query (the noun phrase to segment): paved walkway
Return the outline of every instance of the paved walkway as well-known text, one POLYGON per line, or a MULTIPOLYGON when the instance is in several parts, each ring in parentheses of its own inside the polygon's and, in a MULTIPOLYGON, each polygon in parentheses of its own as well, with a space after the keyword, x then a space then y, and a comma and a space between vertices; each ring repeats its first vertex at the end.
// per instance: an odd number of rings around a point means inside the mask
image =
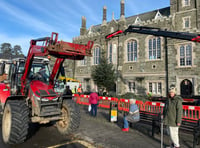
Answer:
MULTIPOLYGON (((109 122, 109 110, 102 109, 98 109, 98 114, 96 118, 90 116, 88 112, 87 111, 87 107, 82 106, 81 109, 81 124, 79 129, 76 133, 75 135, 79 138, 90 142, 94 144, 94 147, 104 148, 155 148, 159 148, 160 146, 160 135, 155 135, 155 138, 151 137, 151 125, 141 124, 143 123, 136 123, 132 128, 131 127, 129 132, 123 132, 122 133, 121 128, 123 125, 122 114, 119 114, 118 123, 113 123, 109 122)), ((186 133, 181 133, 181 147, 184 148, 192 148, 192 135, 184 134, 186 133)), ((169 140, 168 136, 164 136, 164 147, 169 144, 169 140)))

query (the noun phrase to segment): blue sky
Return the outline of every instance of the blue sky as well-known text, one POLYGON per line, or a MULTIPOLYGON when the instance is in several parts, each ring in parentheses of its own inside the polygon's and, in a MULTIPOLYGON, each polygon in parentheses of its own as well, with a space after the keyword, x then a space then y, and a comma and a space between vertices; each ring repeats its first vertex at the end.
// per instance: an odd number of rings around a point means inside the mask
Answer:
MULTIPOLYGON (((102 20, 103 6, 107 6, 107 21, 111 21, 113 11, 115 19, 119 19, 120 15, 120 0, 0 0, 0 44, 7 42, 11 43, 12 46, 16 45, 20 45, 25 56, 28 52, 30 40, 32 39, 50 36, 52 32, 59 32, 59 40, 71 42, 73 37, 79 36, 81 23, 81 17, 85 16, 87 21, 86 23, 88 28, 93 25, 101 24, 102 20)), ((170 0, 125 0, 125 17, 131 16, 161 8, 166 7, 170 5, 170 0)))

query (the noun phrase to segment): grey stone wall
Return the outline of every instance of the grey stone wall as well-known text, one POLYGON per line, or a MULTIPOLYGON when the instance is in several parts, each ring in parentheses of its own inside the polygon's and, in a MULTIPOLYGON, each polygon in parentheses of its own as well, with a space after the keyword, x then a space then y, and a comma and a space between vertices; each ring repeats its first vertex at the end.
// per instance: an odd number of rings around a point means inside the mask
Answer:
MULTIPOLYGON (((107 55, 108 42, 116 42, 119 49, 119 64, 118 62, 120 76, 120 80, 116 82, 117 84, 117 90, 119 94, 123 94, 127 92, 127 82, 131 80, 135 82, 137 91, 135 92, 139 94, 145 94, 148 90, 148 83, 153 81, 158 82, 156 81, 162 82, 162 96, 166 96, 166 71, 165 58, 164 37, 162 40, 161 59, 152 61, 148 60, 147 56, 148 46, 148 39, 149 35, 135 34, 133 33, 119 37, 119 43, 118 38, 114 38, 108 41, 105 40, 105 36, 114 31, 120 29, 125 30, 128 26, 131 18, 127 18, 125 19, 121 18, 118 20, 112 20, 104 24, 95 26, 89 30, 80 36, 79 37, 75 37, 73 41, 76 43, 86 43, 90 40, 94 40, 95 44, 100 46, 102 51, 104 51, 107 55), (138 41, 138 58, 137 62, 125 62, 125 54, 126 46, 125 42, 132 37, 138 41), (130 67, 134 67, 131 70, 130 67)), ((191 5, 187 7, 182 7, 181 1, 171 0, 171 5, 169 10, 171 14, 158 19, 150 18, 146 20, 142 20, 139 25, 143 26, 147 26, 156 27, 169 30, 190 32, 199 33, 200 19, 199 20, 200 10, 200 1, 191 1, 191 5), (190 28, 184 29, 183 26, 183 17, 190 17, 190 28)), ((167 43, 168 51, 168 67, 169 71, 168 76, 168 85, 175 84, 180 95, 181 89, 180 83, 185 79, 187 79, 191 81, 193 85, 193 94, 197 96, 200 92, 199 80, 200 72, 199 64, 200 66, 200 50, 199 43, 192 43, 193 51, 193 65, 190 67, 182 67, 178 66, 179 56, 179 46, 182 44, 189 43, 191 42, 173 39, 168 39, 168 45, 167 43)), ((84 66, 80 66, 76 63, 76 70, 75 77, 80 80, 84 83, 84 79, 91 79, 90 75, 92 67, 91 58, 87 58, 87 64, 84 66)), ((144 15, 151 16, 154 12, 150 12, 144 15)), ((94 83, 90 80, 92 88, 94 83)), ((134 24, 134 20, 133 20, 131 24, 134 24)))

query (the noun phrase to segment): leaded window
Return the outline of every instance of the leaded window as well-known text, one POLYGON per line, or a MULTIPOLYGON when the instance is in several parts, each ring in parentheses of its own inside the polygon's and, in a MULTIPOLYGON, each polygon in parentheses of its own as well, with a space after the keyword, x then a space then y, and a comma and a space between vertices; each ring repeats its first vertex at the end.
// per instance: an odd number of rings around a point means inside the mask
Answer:
POLYGON ((93 63, 94 65, 98 65, 100 61, 100 48, 101 47, 97 46, 94 48, 93 57, 93 63))
POLYGON ((161 38, 160 37, 157 37, 149 39, 149 60, 152 60, 161 59, 161 38))
POLYGON ((188 45, 181 45, 180 48, 180 66, 192 66, 192 45, 190 44, 186 44, 188 45))
POLYGON ((128 61, 137 61, 137 51, 138 53, 137 48, 137 41, 133 40, 129 40, 131 41, 128 41, 127 46, 127 57, 128 61))

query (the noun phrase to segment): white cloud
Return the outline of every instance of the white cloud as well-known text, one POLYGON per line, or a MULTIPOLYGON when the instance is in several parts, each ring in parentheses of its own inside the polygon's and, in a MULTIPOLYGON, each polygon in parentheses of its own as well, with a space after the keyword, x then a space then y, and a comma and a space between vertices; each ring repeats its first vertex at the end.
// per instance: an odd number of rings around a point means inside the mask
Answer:
POLYGON ((19 8, 16 7, 3 1, 1 1, 0 5, 0 9, 2 10, 13 17, 18 23, 20 23, 25 26, 31 27, 31 28, 36 30, 39 31, 43 31, 48 32, 55 29, 53 28, 55 27, 50 26, 50 25, 43 22, 28 14, 24 11, 19 9, 19 8))

